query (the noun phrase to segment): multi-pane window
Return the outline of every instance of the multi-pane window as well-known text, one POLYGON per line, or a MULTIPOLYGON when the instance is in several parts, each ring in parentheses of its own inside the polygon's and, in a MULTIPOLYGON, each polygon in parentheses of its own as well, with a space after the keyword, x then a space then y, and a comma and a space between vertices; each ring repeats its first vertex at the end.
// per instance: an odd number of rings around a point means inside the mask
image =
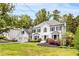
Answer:
POLYGON ((24 31, 20 32, 23 34, 24 34, 24 31))
POLYGON ((34 39, 37 40, 37 36, 34 36, 34 39))
POLYGON ((41 28, 37 29, 37 33, 38 32, 42 31, 39 29, 41 28))
POLYGON ((50 31, 54 31, 55 29, 55 27, 51 27, 50 30, 50 31))
POLYGON ((44 32, 47 32, 47 28, 44 28, 44 32))
POLYGON ((60 25, 59 30, 62 30, 62 26, 61 27, 60 25))
POLYGON ((34 36, 35 41, 36 40, 39 39, 39 36, 34 36))
POLYGON ((57 26, 56 29, 57 30, 61 30, 63 28, 61 26, 57 26))
POLYGON ((35 29, 31 31, 34 33, 37 31, 35 29))
POLYGON ((57 25, 56 30, 59 30, 59 27, 57 25))

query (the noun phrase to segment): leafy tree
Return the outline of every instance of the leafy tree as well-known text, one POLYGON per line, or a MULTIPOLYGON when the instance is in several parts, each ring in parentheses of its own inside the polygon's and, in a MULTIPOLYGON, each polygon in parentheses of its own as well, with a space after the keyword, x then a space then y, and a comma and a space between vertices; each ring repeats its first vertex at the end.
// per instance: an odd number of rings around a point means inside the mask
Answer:
POLYGON ((63 14, 63 19, 66 23, 66 30, 69 32, 71 32, 75 34, 76 29, 78 25, 78 23, 72 14, 68 14, 68 16, 66 13, 64 16, 63 14), (73 29, 73 30, 72 31, 72 29, 73 29))
POLYGON ((75 19, 77 20, 79 26, 79 14, 75 19))
POLYGON ((74 40, 75 38, 75 46, 78 51, 78 56, 79 54, 79 27, 78 25, 76 32, 74 40))
POLYGON ((14 7, 14 5, 9 3, 0 3, 0 15, 4 15, 9 13, 13 11, 14 7))
POLYGON ((36 14, 36 18, 33 24, 36 25, 44 21, 47 21, 48 19, 47 15, 47 11, 44 9, 39 10, 36 14))
MULTIPOLYGON (((9 3, 0 3, 0 18, 2 23, 3 21, 6 25, 6 27, 11 25, 11 19, 9 13, 11 13, 13 10, 14 9, 14 5, 9 3)), ((4 26, 4 25, 3 24, 3 26, 4 26)))
POLYGON ((11 27, 18 27, 19 21, 19 16, 14 16, 16 15, 10 17, 12 18, 9 20, 11 20, 10 24, 11 22, 11 27))
POLYGON ((4 20, 2 19, 0 19, 0 29, 7 27, 6 26, 6 24, 4 20))
POLYGON ((71 27, 73 19, 73 15, 71 14, 70 13, 67 17, 66 21, 67 27, 67 31, 70 31, 71 29, 71 27))
POLYGON ((75 18, 74 20, 73 18, 71 26, 71 30, 70 31, 75 34, 76 31, 78 26, 78 23, 75 18))
POLYGON ((24 15, 20 17, 21 19, 19 21, 19 27, 28 28, 30 28, 32 20, 30 17, 31 16, 25 15, 24 15))

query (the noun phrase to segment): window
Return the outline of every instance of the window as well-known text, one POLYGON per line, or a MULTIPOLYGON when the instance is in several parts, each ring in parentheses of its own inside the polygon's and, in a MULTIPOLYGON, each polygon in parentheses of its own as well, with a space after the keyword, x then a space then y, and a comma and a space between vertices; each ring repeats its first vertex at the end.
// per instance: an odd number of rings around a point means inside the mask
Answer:
POLYGON ((56 27, 56 30, 61 30, 61 26, 57 26, 59 27, 56 27))
POLYGON ((54 31, 55 29, 55 27, 51 27, 50 30, 50 31, 54 31))
POLYGON ((37 30, 32 30, 33 33, 37 32, 35 31, 37 30))
POLYGON ((36 40, 39 39, 39 36, 34 36, 35 41, 36 40))
POLYGON ((59 30, 62 30, 62 26, 61 27, 60 25, 59 30))
POLYGON ((54 39, 57 39, 57 35, 54 35, 54 39))
POLYGON ((44 34, 44 41, 47 37, 46 34, 45 36, 44 34))
POLYGON ((59 35, 52 35, 52 37, 54 40, 59 39, 59 35))
POLYGON ((34 36, 34 39, 37 40, 37 36, 34 36))
POLYGON ((37 32, 40 32, 40 29, 37 29, 37 32))
POLYGON ((47 32, 47 28, 44 28, 44 32, 47 32))
POLYGON ((58 27, 56 27, 56 30, 58 30, 58 27))
POLYGON ((22 31, 22 34, 24 34, 24 31, 22 31))

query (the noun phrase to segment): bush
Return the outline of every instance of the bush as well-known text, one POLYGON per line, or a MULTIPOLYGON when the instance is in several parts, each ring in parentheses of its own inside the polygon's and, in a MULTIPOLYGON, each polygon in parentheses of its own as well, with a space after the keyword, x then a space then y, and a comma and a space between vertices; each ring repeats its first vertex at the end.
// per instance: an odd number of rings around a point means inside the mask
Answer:
POLYGON ((1 34, 0 37, 0 39, 5 39, 5 36, 1 34))
POLYGON ((1 34, 0 36, 0 40, 4 40, 6 42, 17 42, 17 40, 8 40, 5 36, 1 34))
POLYGON ((73 44, 74 38, 74 34, 70 32, 66 32, 64 36, 65 40, 65 46, 71 46, 69 47, 74 46, 74 42, 73 44))
POLYGON ((61 46, 59 45, 61 45, 59 40, 50 39, 50 38, 46 41, 48 41, 48 44, 53 45, 61 46))
POLYGON ((8 40, 11 42, 17 42, 17 40, 8 40))
POLYGON ((40 42, 37 40, 30 40, 32 41, 28 41, 31 42, 40 42))
POLYGON ((43 39, 39 38, 38 41, 39 42, 43 39))
POLYGON ((67 48, 67 46, 59 46, 59 48, 67 48))
POLYGON ((75 38, 75 42, 73 43, 75 43, 75 47, 78 51, 78 54, 77 54, 79 57, 79 28, 78 26, 75 36, 74 40, 75 38))
POLYGON ((43 39, 39 38, 38 40, 31 40, 28 42, 39 42, 43 39))

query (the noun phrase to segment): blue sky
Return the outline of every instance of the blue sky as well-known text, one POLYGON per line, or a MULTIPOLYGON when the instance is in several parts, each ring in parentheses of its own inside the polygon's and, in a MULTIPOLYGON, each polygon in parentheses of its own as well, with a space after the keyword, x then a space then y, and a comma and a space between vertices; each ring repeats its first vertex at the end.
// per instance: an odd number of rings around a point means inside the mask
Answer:
POLYGON ((13 11, 13 15, 23 15, 27 14, 28 15, 32 18, 34 19, 35 17, 35 15, 40 9, 45 8, 46 10, 51 12, 56 9, 60 11, 61 12, 60 15, 62 15, 66 13, 69 14, 67 13, 72 13, 74 16, 79 15, 79 4, 77 3, 69 3, 71 4, 67 3, 29 3, 31 4, 27 3, 18 3, 16 4, 15 5, 15 10, 13 11))

